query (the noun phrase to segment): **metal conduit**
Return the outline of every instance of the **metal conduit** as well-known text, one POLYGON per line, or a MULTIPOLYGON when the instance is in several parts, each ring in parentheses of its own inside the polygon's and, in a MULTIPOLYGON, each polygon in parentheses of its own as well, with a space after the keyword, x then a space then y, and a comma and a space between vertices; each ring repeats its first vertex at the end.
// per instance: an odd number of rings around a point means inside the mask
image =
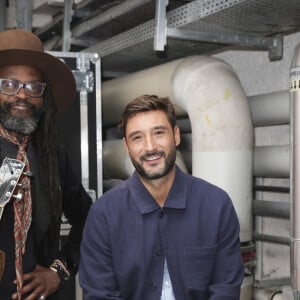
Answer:
POLYGON ((249 104, 252 112, 253 123, 255 127, 264 126, 276 125, 289 124, 290 117, 289 114, 289 90, 265 94, 253 96, 248 97, 249 104))
POLYGON ((277 146, 261 146, 255 147, 254 152, 254 176, 260 177, 283 178, 289 178, 290 174, 289 165, 289 145, 279 145, 277 146))
POLYGON ((257 233, 255 232, 253 236, 255 241, 260 241, 273 243, 278 244, 290 245, 290 239, 287 237, 277 236, 265 234, 257 233))
POLYGON ((278 201, 274 201, 254 200, 253 203, 253 211, 255 216, 272 217, 276 218, 289 219, 290 217, 290 204, 288 203, 283 203, 278 201))
POLYGON ((75 37, 78 37, 88 32, 89 31, 94 29, 116 18, 141 6, 146 4, 147 3, 153 1, 151 0, 126 0, 128 1, 124 1, 117 5, 112 7, 101 13, 101 14, 89 19, 86 21, 80 24, 75 26, 72 31, 72 35, 75 37))
MULTIPOLYGON (((254 148, 254 154, 253 175, 257 177, 283 178, 289 178, 290 174, 289 167, 289 145, 279 145, 273 146, 259 146, 254 148)), ((185 158, 186 164, 190 171, 192 167, 192 133, 187 133, 181 135, 181 144, 179 149, 183 154, 185 158)))
POLYGON ((292 288, 294 292, 294 299, 300 299, 300 220, 299 216, 300 208, 300 146, 300 93, 300 43, 295 49, 291 64, 290 75, 290 147, 291 151, 290 160, 290 172, 291 176, 290 183, 291 211, 291 274, 292 288))

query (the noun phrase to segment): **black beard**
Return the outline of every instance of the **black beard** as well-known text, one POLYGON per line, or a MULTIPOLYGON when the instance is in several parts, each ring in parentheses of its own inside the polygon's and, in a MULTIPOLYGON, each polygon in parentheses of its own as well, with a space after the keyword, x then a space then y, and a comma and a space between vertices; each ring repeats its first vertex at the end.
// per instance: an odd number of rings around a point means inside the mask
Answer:
POLYGON ((6 129, 18 133, 26 135, 33 133, 37 129, 40 118, 42 113, 43 113, 43 109, 38 109, 33 105, 25 101, 17 99, 14 103, 10 103, 6 102, 0 105, 0 121, 6 129), (19 116, 13 116, 10 112, 10 107, 18 103, 18 102, 22 102, 23 105, 27 105, 32 112, 32 116, 27 117, 19 116))
POLYGON ((158 155, 165 157, 165 165, 164 169, 160 172, 159 172, 152 174, 147 173, 143 166, 137 161, 130 157, 133 165, 140 176, 148 180, 152 180, 161 178, 168 174, 172 169, 175 163, 176 159, 176 147, 175 147, 169 152, 168 156, 163 152, 156 151, 150 152, 142 156, 141 159, 142 160, 149 156, 158 155))

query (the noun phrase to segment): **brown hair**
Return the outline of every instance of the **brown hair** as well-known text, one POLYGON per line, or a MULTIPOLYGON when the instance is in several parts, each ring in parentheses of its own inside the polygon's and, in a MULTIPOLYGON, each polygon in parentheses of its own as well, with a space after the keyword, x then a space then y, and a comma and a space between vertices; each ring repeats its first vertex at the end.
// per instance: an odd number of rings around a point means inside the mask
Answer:
POLYGON ((155 95, 141 95, 130 102, 125 108, 119 123, 119 128, 121 133, 123 137, 126 137, 126 129, 127 123, 129 119, 137 114, 142 112, 146 112, 158 110, 164 112, 167 117, 169 122, 173 129, 176 125, 176 119, 175 110, 173 105, 168 97, 159 97, 155 95))

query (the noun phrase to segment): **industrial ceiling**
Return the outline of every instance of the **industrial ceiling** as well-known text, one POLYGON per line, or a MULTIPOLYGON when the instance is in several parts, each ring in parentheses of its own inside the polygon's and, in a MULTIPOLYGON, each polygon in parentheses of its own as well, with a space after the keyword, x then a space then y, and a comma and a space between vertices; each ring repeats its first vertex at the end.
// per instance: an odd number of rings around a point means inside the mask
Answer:
POLYGON ((47 1, 39 0, 33 1, 32 18, 32 24, 18 23, 21 11, 28 13, 28 5, 22 7, 26 1, 16 0, 15 4, 18 8, 16 27, 22 27, 31 26, 32 31, 39 35, 48 51, 97 52, 101 58, 103 71, 112 76, 117 76, 124 73, 133 72, 189 55, 215 53, 231 47, 242 49, 259 49, 269 52, 270 60, 281 59, 283 48, 283 36, 291 33, 300 31, 300 0, 201 0, 195 1, 173 0, 115 0, 47 1))

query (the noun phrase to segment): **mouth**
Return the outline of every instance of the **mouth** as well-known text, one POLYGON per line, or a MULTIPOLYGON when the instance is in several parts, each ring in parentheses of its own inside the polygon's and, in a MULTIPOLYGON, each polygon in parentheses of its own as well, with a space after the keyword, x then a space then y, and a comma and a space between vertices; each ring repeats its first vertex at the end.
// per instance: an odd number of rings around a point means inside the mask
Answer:
POLYGON ((21 104, 14 104, 10 106, 12 109, 21 109, 22 110, 29 109, 31 108, 27 105, 21 104))
POLYGON ((142 161, 154 164, 158 162, 159 160, 165 156, 164 153, 165 152, 154 151, 156 152, 148 153, 147 153, 141 157, 141 161, 142 161))
POLYGON ((11 114, 13 115, 22 117, 23 116, 28 116, 32 114, 32 110, 31 107, 25 104, 21 104, 17 103, 18 104, 14 104, 10 105, 9 109, 11 114))
POLYGON ((142 160, 149 161, 154 161, 162 157, 160 156, 162 155, 150 155, 152 156, 147 156, 142 160))

